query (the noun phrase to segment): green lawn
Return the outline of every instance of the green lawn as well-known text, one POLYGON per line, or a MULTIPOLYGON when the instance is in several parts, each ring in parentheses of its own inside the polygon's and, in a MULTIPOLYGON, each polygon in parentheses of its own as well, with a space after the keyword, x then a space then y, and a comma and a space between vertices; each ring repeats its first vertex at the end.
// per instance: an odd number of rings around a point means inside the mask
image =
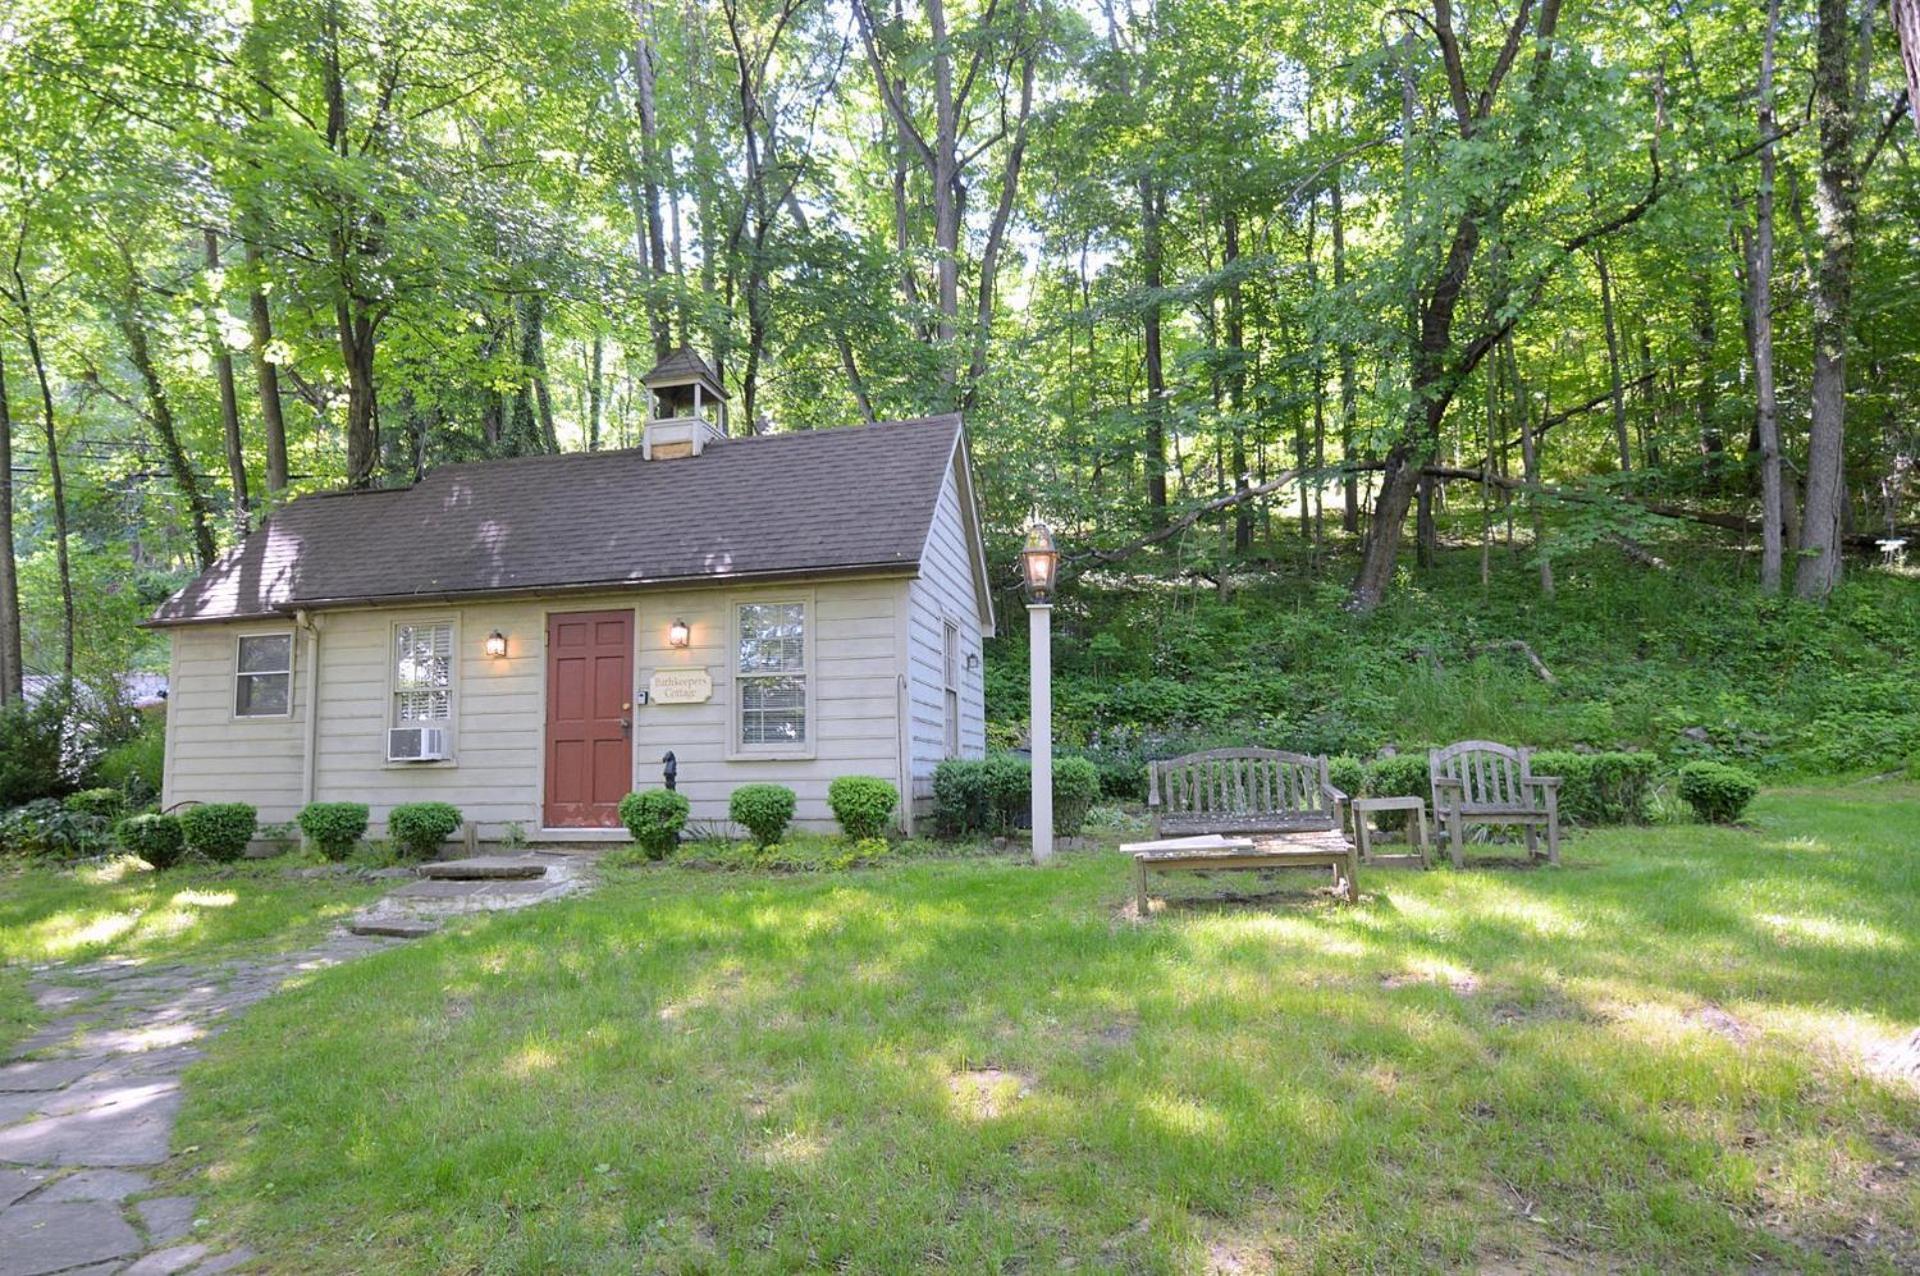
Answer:
POLYGON ((1373 872, 1355 909, 1297 895, 1127 919, 1128 873, 1117 854, 1083 854, 1042 872, 1003 859, 923 863, 829 877, 716 875, 669 868, 617 874, 595 897, 477 923, 331 971, 251 1011, 192 1074, 181 1145, 198 1145, 215 1230, 246 1237, 278 1270, 472 1272, 1035 1270, 1167 1271, 1911 1269, 1920 1259, 1920 1095, 1864 1073, 1862 1058, 1920 1023, 1920 789, 1867 786, 1766 794, 1752 831, 1674 827, 1617 830, 1570 840, 1562 871, 1373 872))
POLYGON ((29 1031, 35 1018, 25 985, 28 964, 52 961, 87 961, 116 955, 157 960, 213 960, 258 951, 281 951, 315 942, 348 913, 380 892, 374 886, 331 879, 313 880, 290 878, 282 861, 259 861, 230 866, 183 866, 158 874, 124 857, 99 868, 67 869, 39 867, 0 871, 0 1050, 29 1031))

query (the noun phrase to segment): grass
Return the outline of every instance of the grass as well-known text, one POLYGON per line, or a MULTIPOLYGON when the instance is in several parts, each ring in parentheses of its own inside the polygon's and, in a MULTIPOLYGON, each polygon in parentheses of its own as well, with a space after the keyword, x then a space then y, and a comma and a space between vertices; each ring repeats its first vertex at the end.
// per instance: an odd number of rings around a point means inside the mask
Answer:
POLYGON ((1167 1271, 1908 1269, 1920 1258, 1920 1201, 1909 1168, 1920 1158, 1920 1095, 1861 1066, 1873 1047, 1920 1024, 1920 788, 1879 785, 1763 794, 1751 829, 1621 828, 1572 839, 1563 871, 1371 872, 1363 905, 1346 909, 1299 893, 1127 918, 1124 862, 1110 851, 1073 856, 1042 872, 1002 858, 911 863, 840 875, 711 875, 671 867, 616 871, 593 897, 476 923, 318 976, 250 1012, 191 1074, 183 1130, 215 1228, 247 1238, 277 1270, 427 1272, 1082 1270, 1167 1271))
POLYGON ((0 873, 0 1050, 29 1032, 36 1017, 25 986, 27 965, 55 961, 81 962, 116 956, 161 960, 216 960, 249 952, 282 951, 315 942, 346 914, 379 893, 378 887, 332 879, 311 880, 288 877, 285 861, 250 861, 228 866, 187 865, 156 873, 137 860, 124 856, 97 867, 73 868, 31 866, 0 873))

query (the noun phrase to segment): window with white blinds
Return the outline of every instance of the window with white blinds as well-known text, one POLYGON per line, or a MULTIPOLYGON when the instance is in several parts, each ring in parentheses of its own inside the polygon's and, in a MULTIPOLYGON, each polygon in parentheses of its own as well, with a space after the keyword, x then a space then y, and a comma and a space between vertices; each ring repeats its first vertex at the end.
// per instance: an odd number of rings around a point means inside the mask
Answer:
POLYGON ((445 723, 451 720, 453 626, 448 622, 405 623, 394 626, 393 725, 400 726, 422 723, 445 723))
POLYGON ((735 678, 739 695, 739 748, 795 749, 807 745, 807 693, 808 671, 805 604, 800 602, 756 602, 737 606, 736 620, 735 678))

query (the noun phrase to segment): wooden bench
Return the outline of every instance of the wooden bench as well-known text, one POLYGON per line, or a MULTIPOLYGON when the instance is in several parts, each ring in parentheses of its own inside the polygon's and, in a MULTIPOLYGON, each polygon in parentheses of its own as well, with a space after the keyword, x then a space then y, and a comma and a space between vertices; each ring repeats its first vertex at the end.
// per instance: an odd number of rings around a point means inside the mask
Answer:
POLYGON ((1559 777, 1537 776, 1531 773, 1530 750, 1486 741, 1461 741, 1429 752, 1429 767, 1436 821, 1449 829, 1451 859, 1456 869, 1463 866, 1464 825, 1522 824, 1529 856, 1538 856, 1537 826, 1546 825, 1549 863, 1559 864, 1558 792, 1562 782, 1559 777))
POLYGON ((1122 847, 1135 855, 1137 895, 1142 916, 1147 909, 1147 876, 1150 871, 1220 871, 1324 866, 1332 871, 1336 893, 1351 901, 1357 897, 1357 852, 1345 833, 1344 809, 1348 796, 1330 783, 1326 758, 1262 749, 1219 749, 1150 763, 1149 803, 1156 841, 1122 847))

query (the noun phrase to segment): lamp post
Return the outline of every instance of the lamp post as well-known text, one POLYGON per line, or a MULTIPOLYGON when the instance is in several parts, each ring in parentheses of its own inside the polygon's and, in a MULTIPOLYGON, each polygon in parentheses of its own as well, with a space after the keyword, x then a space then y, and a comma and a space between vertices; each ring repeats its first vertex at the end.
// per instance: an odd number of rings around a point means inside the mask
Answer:
POLYGON ((1053 855, 1053 830, 1050 617, 1057 576, 1059 555, 1050 528, 1036 519, 1029 528, 1020 554, 1030 622, 1030 716, 1032 831, 1032 850, 1035 864, 1047 863, 1053 855))

